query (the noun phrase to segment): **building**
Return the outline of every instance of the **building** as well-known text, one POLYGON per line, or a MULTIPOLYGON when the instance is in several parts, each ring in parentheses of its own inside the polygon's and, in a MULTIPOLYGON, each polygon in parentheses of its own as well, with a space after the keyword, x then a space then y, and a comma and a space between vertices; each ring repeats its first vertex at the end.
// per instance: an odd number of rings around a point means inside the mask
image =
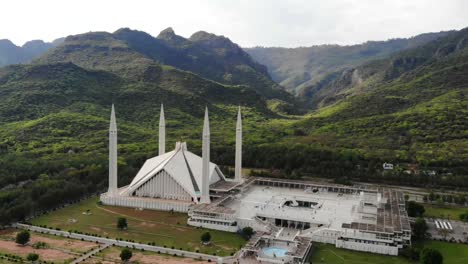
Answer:
POLYGON ((394 165, 390 163, 383 163, 383 169, 386 170, 392 170, 394 169, 394 165))
POLYGON ((147 160, 129 185, 119 188, 117 186, 117 127, 114 106, 112 106, 109 134, 109 188, 107 192, 102 194, 100 199, 104 204, 111 205, 171 211, 188 212, 190 206, 194 204, 210 204, 210 186, 218 190, 223 187, 226 192, 243 181, 240 176, 241 166, 241 146, 242 142, 241 115, 239 107, 236 135, 236 175, 234 179, 227 179, 216 164, 210 162, 210 135, 208 111, 206 108, 203 131, 203 153, 201 157, 189 151, 185 142, 177 142, 174 150, 165 153, 165 126, 164 109, 161 104, 161 110, 159 126, 159 155, 147 160))
POLYGON ((399 250, 411 243, 411 230, 408 217, 405 208, 405 200, 401 192, 386 188, 374 189, 328 184, 316 184, 312 182, 262 178, 250 178, 232 192, 223 196, 209 204, 194 205, 190 208, 188 221, 190 225, 233 232, 248 226, 265 234, 266 238, 274 238, 293 242, 298 238, 308 238, 312 241, 333 244, 337 247, 382 254, 397 255, 399 250))
POLYGON ((252 227, 257 233, 242 250, 240 254, 242 259, 251 259, 264 263, 304 263, 313 242, 329 243, 341 248, 391 255, 397 255, 399 250, 411 242, 411 229, 405 207, 405 201, 402 193, 393 189, 331 184, 320 184, 307 181, 261 178, 252 177, 244 179, 241 174, 242 146, 242 124, 240 108, 238 112, 236 132, 235 179, 227 179, 216 165, 209 160, 210 137, 208 115, 206 109, 203 133, 202 158, 190 152, 184 142, 177 142, 174 151, 164 153, 165 136, 164 114, 161 106, 159 136, 160 152, 158 156, 147 160, 131 183, 127 186, 117 188, 116 149, 117 129, 115 123, 115 113, 112 109, 110 132, 110 150, 109 191, 101 195, 101 201, 105 204, 161 210, 171 210, 188 213, 187 223, 192 226, 231 232, 237 232, 246 227, 252 227))

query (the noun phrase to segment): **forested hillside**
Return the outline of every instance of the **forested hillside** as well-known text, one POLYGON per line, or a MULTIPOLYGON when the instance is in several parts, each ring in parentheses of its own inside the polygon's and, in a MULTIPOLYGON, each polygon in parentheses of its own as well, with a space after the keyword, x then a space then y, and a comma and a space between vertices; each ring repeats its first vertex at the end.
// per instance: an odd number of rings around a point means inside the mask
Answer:
POLYGON ((105 70, 133 79, 141 73, 141 69, 152 63, 157 63, 192 72, 204 78, 230 85, 244 85, 250 87, 266 98, 273 101, 278 111, 292 112, 299 110, 293 106, 294 100, 293 96, 286 92, 270 78, 264 66, 257 63, 236 44, 232 43, 229 39, 222 36, 218 36, 201 31, 194 34, 189 40, 176 35, 172 29, 166 29, 156 38, 144 32, 124 28, 118 30, 114 33, 100 32, 95 32, 67 37, 63 43, 56 48, 51 50, 35 61, 37 63, 71 62, 85 68, 105 70))
POLYGON ((269 77, 264 66, 260 65, 227 38, 200 32, 187 39, 177 36, 169 28, 155 38, 143 32, 121 29, 114 33, 96 32, 67 37, 62 44, 50 50, 31 64, 15 65, 0 68, 0 222, 6 223, 104 189, 107 185, 107 133, 111 104, 115 103, 119 133, 119 186, 127 184, 147 158, 157 154, 157 128, 160 104, 164 103, 167 122, 168 150, 178 141, 187 141, 189 150, 200 154, 203 110, 207 105, 210 111, 212 161, 220 165, 234 165, 234 134, 237 106, 242 106, 244 129, 243 165, 247 167, 263 169, 258 174, 278 177, 301 178, 305 176, 320 177, 346 183, 354 180, 452 188, 467 188, 468 162, 467 86, 468 80, 467 30, 449 33, 445 36, 410 49, 342 70, 319 89, 311 87, 322 98, 314 103, 318 108, 305 115, 297 115, 302 108, 292 96, 284 93, 269 77), (397 166, 393 172, 382 172, 382 162, 392 162, 397 166), (435 176, 426 172, 436 170, 435 176), (403 171, 412 169, 409 175, 403 171))
POLYGON ((320 85, 335 77, 336 73, 344 69, 358 65, 367 61, 385 57, 393 53, 403 50, 417 47, 440 37, 444 36, 450 32, 442 32, 438 33, 429 33, 423 34, 407 39, 393 39, 385 41, 369 41, 362 44, 346 46, 332 45, 320 45, 309 47, 288 48, 274 47, 257 47, 245 49, 254 59, 267 66, 273 79, 294 94, 305 95, 311 98, 311 94, 303 90, 307 87, 320 85))
MULTIPOLYGON (((431 177, 429 184, 466 186, 466 176, 468 172, 468 118, 468 101, 466 97, 468 90, 468 29, 465 29, 419 47, 398 53, 385 59, 374 61, 345 71, 353 72, 360 81, 354 82, 344 75, 323 89, 335 91, 326 99, 331 105, 321 108, 309 117, 295 124, 299 128, 303 129, 307 135, 296 139, 311 144, 323 144, 332 147, 341 147, 350 151, 355 155, 377 158, 397 163, 415 164, 421 171, 435 169, 444 176, 431 177)), ((406 183, 417 182, 423 184, 428 182, 428 176, 423 173, 418 176, 405 175, 400 172, 381 178, 385 181, 392 181, 392 177, 399 177, 399 181, 406 183)))

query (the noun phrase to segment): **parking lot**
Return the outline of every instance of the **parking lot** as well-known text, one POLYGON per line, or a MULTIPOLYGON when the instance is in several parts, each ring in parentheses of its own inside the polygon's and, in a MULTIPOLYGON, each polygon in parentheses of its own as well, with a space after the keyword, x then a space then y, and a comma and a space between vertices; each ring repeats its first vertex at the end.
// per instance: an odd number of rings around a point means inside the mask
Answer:
POLYGON ((456 221, 436 218, 425 218, 428 226, 428 231, 433 239, 439 240, 443 240, 461 242, 466 242, 468 237, 468 224, 460 221, 456 221), (447 222, 451 224, 452 230, 450 228, 446 228, 442 225, 438 228, 435 221, 439 221, 439 226, 441 222, 445 222, 447 227, 447 222))

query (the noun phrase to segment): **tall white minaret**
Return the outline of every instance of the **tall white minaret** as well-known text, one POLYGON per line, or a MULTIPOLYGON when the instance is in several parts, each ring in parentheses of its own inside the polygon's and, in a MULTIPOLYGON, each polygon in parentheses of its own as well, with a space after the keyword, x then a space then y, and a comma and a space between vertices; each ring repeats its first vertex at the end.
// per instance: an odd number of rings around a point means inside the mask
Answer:
POLYGON ((159 125, 159 155, 161 155, 165 154, 165 121, 163 104, 161 104, 160 118, 159 125))
POLYGON ((109 132, 109 184, 108 195, 115 195, 117 192, 117 129, 114 105, 112 104, 109 132))
POLYGON ((241 109, 239 105, 238 115, 237 116, 236 132, 236 136, 235 157, 235 176, 234 180, 237 182, 241 182, 242 180, 242 174, 241 176, 242 170, 242 126, 241 113, 241 109))
POLYGON ((209 175, 210 153, 210 133, 208 113, 208 108, 205 109, 205 114, 203 130, 202 149, 202 178, 201 199, 200 203, 210 203, 209 188, 209 175))

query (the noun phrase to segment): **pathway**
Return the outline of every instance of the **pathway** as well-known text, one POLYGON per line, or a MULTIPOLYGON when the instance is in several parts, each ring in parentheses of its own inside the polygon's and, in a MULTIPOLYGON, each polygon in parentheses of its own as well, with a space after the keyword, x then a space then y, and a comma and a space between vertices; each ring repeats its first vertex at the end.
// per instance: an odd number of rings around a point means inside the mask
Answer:
POLYGON ((100 246, 89 252, 83 255, 77 259, 71 262, 70 264, 76 264, 81 262, 91 257, 102 250, 112 245, 110 244, 101 244, 100 246))
POLYGON ((119 240, 108 238, 98 237, 75 233, 71 232, 52 229, 29 225, 25 224, 17 223, 12 226, 14 227, 31 231, 50 234, 79 240, 95 242, 103 244, 108 244, 113 246, 126 247, 133 249, 141 250, 150 251, 162 254, 167 254, 171 255, 176 256, 209 261, 217 263, 232 263, 236 260, 234 256, 221 257, 200 253, 176 249, 167 248, 138 243, 119 240))

